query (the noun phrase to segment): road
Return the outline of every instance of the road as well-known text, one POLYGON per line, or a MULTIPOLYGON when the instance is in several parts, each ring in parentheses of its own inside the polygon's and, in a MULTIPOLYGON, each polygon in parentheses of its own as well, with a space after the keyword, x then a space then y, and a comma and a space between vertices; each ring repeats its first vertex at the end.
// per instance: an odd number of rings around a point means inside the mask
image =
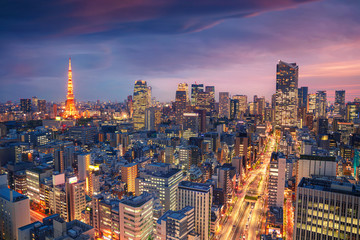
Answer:
POLYGON ((271 139, 266 153, 264 153, 261 167, 250 172, 242 191, 242 192, 235 203, 232 211, 226 223, 222 227, 219 234, 215 235, 215 239, 239 239, 241 235, 247 234, 246 228, 246 224, 249 223, 249 228, 248 235, 251 237, 246 237, 246 239, 256 239, 257 234, 261 228, 261 223, 259 227, 258 225, 260 217, 262 218, 264 215, 264 200, 258 200, 254 206, 254 209, 251 209, 251 204, 246 203, 244 198, 249 191, 251 192, 255 191, 257 193, 262 195, 266 187, 267 178, 266 173, 268 164, 269 164, 271 153, 273 150, 275 141, 271 139), (258 188, 249 187, 250 184, 260 176, 262 176, 261 181, 258 188), (250 212, 254 213, 250 217, 250 212))
POLYGON ((30 217, 31 223, 35 222, 37 221, 42 222, 43 218, 47 217, 47 215, 38 212, 30 209, 30 217))

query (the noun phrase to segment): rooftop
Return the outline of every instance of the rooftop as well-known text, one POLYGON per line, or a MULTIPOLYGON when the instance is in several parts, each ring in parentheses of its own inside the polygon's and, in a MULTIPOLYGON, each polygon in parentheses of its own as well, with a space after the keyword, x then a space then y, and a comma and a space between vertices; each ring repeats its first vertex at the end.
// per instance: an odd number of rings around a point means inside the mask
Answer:
POLYGON ((199 183, 187 181, 183 181, 179 183, 179 188, 187 189, 196 191, 209 192, 211 188, 211 185, 202 183, 199 183))
POLYGON ((122 198, 124 199, 120 200, 120 203, 133 207, 139 207, 143 205, 151 199, 152 199, 152 195, 147 192, 145 192, 139 196, 135 196, 127 198, 122 198))
POLYGON ((360 197, 360 185, 356 185, 349 182, 346 178, 322 176, 313 176, 313 178, 303 178, 300 182, 298 187, 300 188, 304 188, 317 190, 322 191, 332 192, 355 196, 360 197))
POLYGON ((8 201, 10 201, 10 192, 12 192, 13 196, 12 202, 15 202, 23 200, 28 199, 28 197, 15 191, 11 190, 8 188, 1 188, 0 191, 0 198, 2 198, 8 201))
POLYGON ((300 159, 309 160, 327 161, 330 161, 335 162, 336 160, 336 158, 332 156, 325 156, 309 155, 300 155, 300 159))

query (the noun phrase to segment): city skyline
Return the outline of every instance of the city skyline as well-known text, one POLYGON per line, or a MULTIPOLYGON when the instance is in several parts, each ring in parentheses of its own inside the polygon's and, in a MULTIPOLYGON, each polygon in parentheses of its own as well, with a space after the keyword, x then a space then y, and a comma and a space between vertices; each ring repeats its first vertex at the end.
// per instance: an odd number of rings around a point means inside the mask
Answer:
POLYGON ((276 70, 274 66, 278 59, 288 62, 296 62, 299 66, 299 86, 309 86, 309 93, 314 93, 318 90, 326 90, 329 99, 333 101, 335 90, 346 89, 346 101, 351 101, 360 93, 360 86, 357 82, 360 76, 359 70, 359 1, 329 1, 304 1, 299 4, 295 1, 274 1, 270 4, 260 1, 242 1, 238 4, 230 2, 219 6, 200 1, 196 6, 182 5, 177 2, 152 4, 144 2, 148 8, 144 10, 143 16, 137 12, 145 7, 139 3, 129 3, 110 9, 114 2, 106 6, 88 5, 80 12, 73 7, 82 6, 83 2, 79 1, 73 4, 46 4, 41 7, 34 4, 30 13, 25 6, 19 9, 15 3, 5 3, 2 11, 14 13, 11 15, 3 14, 1 48, 3 55, 0 70, 0 102, 35 96, 52 101, 63 101, 66 93, 66 74, 67 60, 70 55, 73 60, 74 93, 78 101, 97 100, 123 100, 130 94, 134 81, 141 79, 147 81, 152 88, 153 94, 160 102, 173 100, 178 83, 185 82, 189 84, 196 82, 216 87, 216 93, 230 91, 231 95, 239 94, 265 96, 268 101, 275 90, 274 82, 276 70), (120 19, 116 13, 129 12, 120 19), (191 6, 192 14, 185 10, 191 6), (92 18, 88 25, 84 24, 92 18))

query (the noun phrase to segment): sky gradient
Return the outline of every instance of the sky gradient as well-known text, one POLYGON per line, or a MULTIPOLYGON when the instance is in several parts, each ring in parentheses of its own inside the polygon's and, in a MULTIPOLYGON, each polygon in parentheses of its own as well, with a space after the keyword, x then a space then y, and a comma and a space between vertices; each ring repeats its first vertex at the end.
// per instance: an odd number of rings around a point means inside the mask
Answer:
POLYGON ((109 0, 101 1, 71 0, 53 1, 35 0, 31 1, 5 0, 0 3, 0 102, 35 96, 50 101, 64 101, 66 96, 68 57, 72 57, 73 77, 75 98, 81 101, 92 100, 112 100, 122 101, 132 93, 134 81, 139 79, 146 80, 153 89, 153 95, 160 101, 174 100, 177 84, 182 81, 190 84, 196 82, 215 86, 216 91, 228 91, 232 94, 247 94, 251 99, 254 94, 268 98, 275 92, 275 73, 278 60, 298 63, 300 69, 299 86, 308 86, 310 93, 320 90, 327 90, 329 99, 333 98, 335 89, 346 89, 346 101, 352 101, 356 96, 360 96, 360 0, 271 0, 230 0, 218 1, 200 0, 194 1, 172 0, 109 0))

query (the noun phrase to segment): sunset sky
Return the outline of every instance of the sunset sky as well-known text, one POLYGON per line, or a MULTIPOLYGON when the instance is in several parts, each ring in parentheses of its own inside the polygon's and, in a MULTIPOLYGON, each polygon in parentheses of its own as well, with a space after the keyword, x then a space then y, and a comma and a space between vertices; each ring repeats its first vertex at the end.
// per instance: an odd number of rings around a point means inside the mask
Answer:
POLYGON ((36 96, 41 99, 63 101, 66 97, 68 59, 71 55, 75 98, 80 101, 91 100, 113 100, 122 101, 133 92, 134 81, 139 79, 146 80, 153 89, 153 96, 162 101, 174 100, 177 83, 184 82, 190 84, 196 82, 215 86, 216 91, 228 91, 232 94, 247 94, 251 99, 254 94, 268 98, 275 92, 275 74, 277 61, 297 62, 300 70, 299 86, 308 86, 310 93, 320 90, 327 90, 330 101, 334 97, 334 89, 346 89, 346 101, 352 101, 356 96, 360 96, 360 0, 325 0, 321 1, 301 0, 198 0, 194 1, 174 0, 110 0, 98 1, 76 0, 47 1, 41 0, 24 1, 16 0, 3 0, 0 4, 0 102, 36 96))

